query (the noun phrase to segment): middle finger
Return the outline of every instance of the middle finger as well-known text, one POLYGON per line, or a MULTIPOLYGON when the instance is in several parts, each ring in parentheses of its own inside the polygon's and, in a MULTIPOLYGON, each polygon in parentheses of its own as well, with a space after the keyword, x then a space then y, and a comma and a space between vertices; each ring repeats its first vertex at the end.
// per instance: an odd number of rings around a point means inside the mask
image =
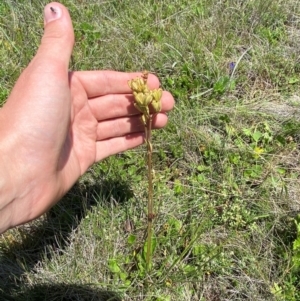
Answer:
MULTIPOLYGON (((95 118, 99 121, 116 118, 140 114, 140 113, 134 106, 134 98, 132 94, 112 94, 103 96, 99 97, 96 97, 88 100, 91 110, 95 118)), ((168 92, 164 90, 161 102, 162 100, 162 112, 166 112, 172 109, 174 104, 174 100, 172 95, 168 92)))

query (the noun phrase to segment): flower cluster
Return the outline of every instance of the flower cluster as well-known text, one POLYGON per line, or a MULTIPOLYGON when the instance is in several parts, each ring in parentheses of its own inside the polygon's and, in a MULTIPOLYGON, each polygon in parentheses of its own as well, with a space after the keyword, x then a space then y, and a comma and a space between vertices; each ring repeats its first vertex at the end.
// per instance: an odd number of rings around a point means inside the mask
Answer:
POLYGON ((156 113, 161 112, 161 105, 162 89, 156 89, 150 90, 147 84, 148 73, 144 72, 143 76, 131 80, 127 83, 133 92, 134 97, 135 101, 134 105, 142 114, 142 120, 145 126, 150 118, 150 107, 156 113))

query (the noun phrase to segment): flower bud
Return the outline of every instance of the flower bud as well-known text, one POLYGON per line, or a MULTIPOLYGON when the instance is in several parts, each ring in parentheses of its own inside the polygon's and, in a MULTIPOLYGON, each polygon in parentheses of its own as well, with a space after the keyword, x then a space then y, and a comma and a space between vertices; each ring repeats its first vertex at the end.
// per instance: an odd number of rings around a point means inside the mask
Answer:
POLYGON ((161 106, 161 101, 159 101, 153 100, 151 104, 153 108, 156 113, 160 112, 162 107, 161 106))
POLYGON ((156 102, 160 102, 162 95, 162 89, 160 88, 158 89, 152 90, 152 94, 154 99, 156 102))
POLYGON ((128 82, 129 87, 134 91, 140 93, 138 92, 142 92, 146 90, 147 90, 147 84, 146 86, 142 78, 135 78, 137 79, 133 79, 129 81, 128 82))

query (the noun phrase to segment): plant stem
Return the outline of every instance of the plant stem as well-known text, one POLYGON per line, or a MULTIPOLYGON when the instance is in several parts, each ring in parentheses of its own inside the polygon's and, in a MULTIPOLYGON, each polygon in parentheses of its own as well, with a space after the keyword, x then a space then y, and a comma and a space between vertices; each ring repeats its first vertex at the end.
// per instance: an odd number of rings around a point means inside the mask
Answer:
POLYGON ((154 214, 153 209, 153 181, 152 160, 152 153, 151 134, 152 116, 151 114, 147 121, 145 132, 146 136, 147 151, 147 155, 148 177, 148 206, 147 227, 147 244, 146 265, 147 271, 151 270, 150 269, 151 260, 152 256, 152 230, 154 214))
POLYGON ((148 201, 147 224, 147 237, 146 241, 147 245, 146 256, 146 270, 149 271, 151 267, 152 254, 154 247, 152 246, 153 220, 155 216, 153 209, 153 181, 152 158, 151 129, 152 125, 152 118, 151 111, 157 113, 161 111, 161 98, 163 92, 161 88, 155 89, 150 90, 147 84, 148 76, 148 71, 144 71, 141 77, 135 79, 129 80, 128 84, 133 92, 134 97, 135 101, 134 106, 142 113, 141 120, 145 127, 145 141, 147 145, 147 155, 148 179, 148 201))

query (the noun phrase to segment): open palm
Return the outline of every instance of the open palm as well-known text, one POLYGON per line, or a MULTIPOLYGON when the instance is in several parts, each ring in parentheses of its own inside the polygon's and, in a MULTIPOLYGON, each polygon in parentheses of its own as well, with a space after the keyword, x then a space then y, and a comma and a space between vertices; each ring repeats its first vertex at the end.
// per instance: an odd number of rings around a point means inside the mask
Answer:
MULTIPOLYGON (((0 145, 0 151, 8 156, 0 161, 4 184, 0 183, 4 187, 0 204, 0 233, 8 228, 34 219, 46 211, 66 193, 80 176, 94 163, 108 156, 137 146, 143 143, 143 126, 139 118, 139 112, 134 108, 132 95, 128 85, 129 80, 140 74, 109 71, 91 71, 69 72, 68 65, 74 41, 74 36, 71 21, 67 10, 61 5, 56 3, 56 9, 61 12, 60 19, 47 24, 45 28, 45 34, 38 52, 29 65, 22 73, 5 105, 0 111, 0 134, 2 138, 0 145)), ((154 127, 161 127, 166 124, 167 118, 164 112, 172 108, 174 101, 172 97, 168 92, 164 92, 162 99, 162 112, 154 118, 154 127)), ((158 78, 152 75, 148 79, 151 88, 159 87, 158 78)))

